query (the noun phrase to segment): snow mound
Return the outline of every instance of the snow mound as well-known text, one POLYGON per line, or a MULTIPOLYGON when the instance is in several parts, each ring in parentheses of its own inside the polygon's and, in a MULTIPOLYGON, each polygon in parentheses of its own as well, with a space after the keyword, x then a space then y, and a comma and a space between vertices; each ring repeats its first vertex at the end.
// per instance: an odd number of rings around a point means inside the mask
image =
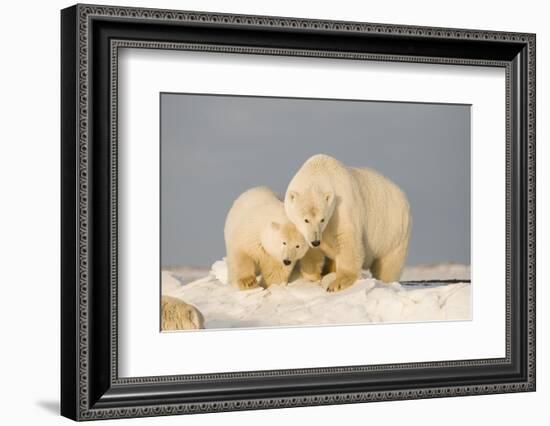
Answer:
POLYGON ((327 275, 320 284, 298 279, 286 285, 274 285, 266 289, 258 288, 243 291, 233 287, 227 283, 227 269, 225 260, 214 262, 209 273, 204 277, 188 283, 180 276, 178 270, 163 270, 162 275, 162 294, 179 298, 197 307, 205 317, 205 328, 210 329, 233 328, 277 327, 282 326, 364 324, 368 323, 458 320, 467 320, 471 319, 470 282, 448 284, 436 283, 425 285, 403 285, 399 283, 385 284, 371 278, 366 274, 348 289, 334 293, 329 293, 325 290, 332 277, 327 275))

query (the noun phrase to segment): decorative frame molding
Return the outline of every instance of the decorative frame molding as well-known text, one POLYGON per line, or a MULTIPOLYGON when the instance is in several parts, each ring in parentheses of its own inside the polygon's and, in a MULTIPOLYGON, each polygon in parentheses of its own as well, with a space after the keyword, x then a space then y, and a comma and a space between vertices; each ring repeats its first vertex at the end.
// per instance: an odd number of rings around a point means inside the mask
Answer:
POLYGON ((531 34, 301 19, 83 5, 77 5, 62 11, 62 404, 62 414, 76 420, 81 420, 300 406, 528 391, 535 391, 535 37, 531 34), (338 59, 431 63, 504 67, 506 72, 506 358, 422 363, 340 367, 161 377, 119 378, 117 364, 118 329, 117 324, 117 155, 118 49, 124 47, 205 51, 283 56, 309 56, 338 59), (465 385, 453 385, 449 372, 461 371, 465 377, 481 368, 493 373, 465 385), (336 49, 301 46, 300 36, 310 32, 328 40, 336 49), (213 27, 223 30, 240 43, 213 43, 203 31, 213 27), (408 373, 423 371, 434 385, 421 387, 403 385, 408 373), (223 392, 223 385, 237 379, 251 384, 236 393, 223 392), (290 381, 299 377, 317 382, 311 389, 299 390, 290 381), (271 45, 254 46, 247 31, 265 35, 271 45), (254 397, 253 389, 273 384, 270 397, 254 397), (330 383, 336 376, 349 382, 338 391, 328 391, 330 383), (375 384, 381 373, 393 379, 382 386, 375 384), (400 53, 400 46, 415 47, 416 55, 400 53), (136 37, 145 32, 158 35, 158 41, 136 37), (362 50, 357 50, 356 40, 371 42, 362 50), (140 24, 140 30, 125 30, 128 23, 140 24), (168 388, 173 396, 175 387, 182 392, 175 398, 166 394, 168 388), (501 378, 491 371, 501 369, 501 378), (176 38, 173 28, 182 29, 176 38), (344 43, 334 36, 343 36, 344 43))

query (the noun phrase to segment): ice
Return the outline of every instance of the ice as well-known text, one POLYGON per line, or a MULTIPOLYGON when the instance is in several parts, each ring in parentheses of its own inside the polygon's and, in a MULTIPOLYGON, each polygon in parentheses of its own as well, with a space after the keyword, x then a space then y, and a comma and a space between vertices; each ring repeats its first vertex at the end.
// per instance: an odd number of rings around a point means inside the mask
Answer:
MULTIPOLYGON (((383 283, 372 278, 368 272, 363 273, 361 278, 349 288, 339 292, 329 293, 325 290, 333 276, 326 276, 320 284, 298 279, 286 285, 274 285, 266 289, 239 290, 228 283, 226 263, 224 259, 214 263, 210 271, 194 275, 203 277, 187 283, 180 267, 162 271, 162 293, 179 298, 197 307, 205 317, 205 329, 225 328, 333 325, 458 320, 469 320, 471 316, 471 286, 469 280, 469 266, 452 264, 426 265, 406 269, 403 274, 407 283, 383 283), (444 279, 456 280, 449 284, 443 283, 444 279), (423 280, 421 284, 413 284, 413 280, 423 280)), ((189 276, 189 269, 184 271, 189 276)))

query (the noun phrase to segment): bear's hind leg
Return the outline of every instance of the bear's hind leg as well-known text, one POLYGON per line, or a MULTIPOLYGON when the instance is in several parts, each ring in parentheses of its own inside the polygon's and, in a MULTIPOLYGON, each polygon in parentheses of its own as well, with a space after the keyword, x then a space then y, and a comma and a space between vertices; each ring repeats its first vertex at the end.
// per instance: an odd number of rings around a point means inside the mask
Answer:
POLYGON ((370 269, 374 278, 386 283, 396 282, 400 279, 402 271, 407 255, 408 244, 402 244, 386 255, 375 259, 372 264, 370 269))
POLYGON ((255 263, 251 257, 243 253, 238 253, 233 255, 229 256, 228 260, 229 280, 231 284, 235 285, 242 290, 250 289, 258 286, 255 270, 255 263))

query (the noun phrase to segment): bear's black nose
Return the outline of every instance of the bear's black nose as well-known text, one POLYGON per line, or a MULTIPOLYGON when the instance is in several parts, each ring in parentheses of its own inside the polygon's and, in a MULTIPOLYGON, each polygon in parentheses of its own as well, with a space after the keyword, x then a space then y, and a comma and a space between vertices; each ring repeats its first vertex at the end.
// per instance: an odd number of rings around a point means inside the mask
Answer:
POLYGON ((311 243, 314 247, 318 247, 320 245, 320 241, 318 240, 314 241, 311 242, 311 243))
POLYGON ((283 263, 288 266, 289 265, 292 263, 291 260, 287 259, 285 259, 284 258, 283 263))

